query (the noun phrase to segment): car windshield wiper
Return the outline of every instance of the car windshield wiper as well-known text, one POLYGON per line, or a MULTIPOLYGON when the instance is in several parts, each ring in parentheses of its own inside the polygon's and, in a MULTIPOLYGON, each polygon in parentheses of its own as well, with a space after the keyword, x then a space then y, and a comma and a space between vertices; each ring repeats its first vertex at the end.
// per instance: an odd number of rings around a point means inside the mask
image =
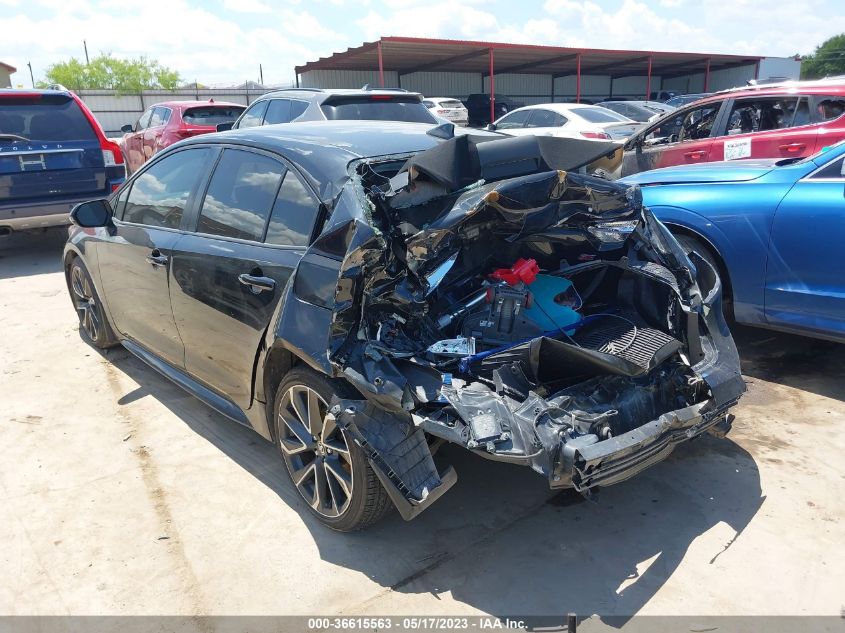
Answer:
POLYGON ((0 132, 0 141, 23 141, 27 142, 31 140, 20 135, 8 133, 4 133, 0 132))

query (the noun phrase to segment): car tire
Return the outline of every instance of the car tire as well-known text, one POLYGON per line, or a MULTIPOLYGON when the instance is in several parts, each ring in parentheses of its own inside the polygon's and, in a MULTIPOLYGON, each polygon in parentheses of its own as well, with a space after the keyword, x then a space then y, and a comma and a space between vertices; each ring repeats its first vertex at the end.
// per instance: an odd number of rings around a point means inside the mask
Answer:
POLYGON ((362 449, 326 416, 328 405, 334 395, 344 398, 361 398, 347 383, 328 378, 306 367, 296 367, 287 374, 276 391, 273 413, 274 436, 293 486, 316 518, 328 527, 341 532, 358 531, 371 525, 388 513, 393 506, 362 449))
MULTIPOLYGON (((724 268, 710 246, 704 243, 704 241, 685 234, 674 234, 677 240, 686 253, 694 251, 702 257, 706 262, 712 266, 721 279, 723 276, 722 272, 724 268)), ((727 287, 724 279, 722 279, 723 311, 726 319, 733 320, 733 307, 731 298, 726 295, 727 287)))
POLYGON ((106 316, 102 304, 87 268, 79 257, 75 257, 68 268, 67 281, 69 292, 78 316, 80 333, 85 340, 98 349, 104 350, 117 346, 119 341, 106 316))

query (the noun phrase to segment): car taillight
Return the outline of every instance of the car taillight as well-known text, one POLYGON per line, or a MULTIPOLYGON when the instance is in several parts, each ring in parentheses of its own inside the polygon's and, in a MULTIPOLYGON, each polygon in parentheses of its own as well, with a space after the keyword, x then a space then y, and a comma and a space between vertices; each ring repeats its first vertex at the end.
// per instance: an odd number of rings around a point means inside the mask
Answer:
POLYGON ((611 136, 604 132, 595 132, 583 131, 579 133, 586 138, 597 139, 610 140, 611 136))
POLYGON ((118 145, 107 140, 101 143, 102 153, 105 167, 111 167, 124 164, 122 153, 118 145))
POLYGON ((444 114, 448 112, 447 110, 443 109, 438 109, 437 112, 439 114, 444 114))
POLYGON ((371 100, 391 100, 393 97, 390 95, 371 95, 371 100))

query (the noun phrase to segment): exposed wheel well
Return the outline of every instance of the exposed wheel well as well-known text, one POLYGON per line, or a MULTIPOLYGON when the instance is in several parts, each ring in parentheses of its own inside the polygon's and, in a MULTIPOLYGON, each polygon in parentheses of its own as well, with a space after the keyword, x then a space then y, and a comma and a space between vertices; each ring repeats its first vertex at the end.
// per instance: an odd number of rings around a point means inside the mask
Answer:
POLYGON ((723 292, 723 300, 728 303, 732 303, 733 297, 731 281, 726 265, 721 255, 712 243, 700 234, 686 227, 667 223, 667 227, 673 235, 682 235, 693 240, 702 246, 715 262, 717 266, 717 271, 722 282, 723 292))
POLYGON ((288 350, 283 348, 274 348, 269 351, 264 367, 263 380, 262 384, 264 395, 268 427, 271 435, 275 435, 273 420, 275 395, 277 388, 289 371, 304 361, 288 350))

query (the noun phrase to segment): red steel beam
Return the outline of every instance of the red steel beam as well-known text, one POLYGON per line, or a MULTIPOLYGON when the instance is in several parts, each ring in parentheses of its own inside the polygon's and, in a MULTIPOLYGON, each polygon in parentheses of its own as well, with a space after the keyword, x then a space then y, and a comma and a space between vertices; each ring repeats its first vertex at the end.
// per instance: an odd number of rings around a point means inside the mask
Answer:
POLYGON ((576 103, 580 103, 581 87, 581 53, 577 53, 576 70, 576 103))
POLYGON ((494 67, 494 52, 492 46, 489 50, 489 65, 490 87, 490 118, 491 124, 495 119, 495 90, 494 67))
POLYGON ((382 45, 380 40, 377 45, 378 65, 379 71, 379 75, 380 87, 384 88, 384 69, 383 64, 382 45))

